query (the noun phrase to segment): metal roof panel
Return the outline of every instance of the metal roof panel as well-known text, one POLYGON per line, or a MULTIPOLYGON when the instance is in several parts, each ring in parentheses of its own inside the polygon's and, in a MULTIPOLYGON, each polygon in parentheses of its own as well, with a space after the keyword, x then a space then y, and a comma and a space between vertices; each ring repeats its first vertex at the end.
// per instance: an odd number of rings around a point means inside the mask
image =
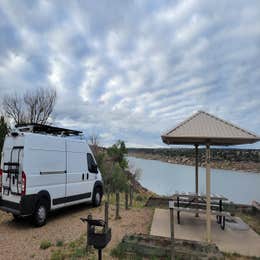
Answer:
POLYGON ((255 142, 260 140, 260 137, 253 133, 239 127, 231 123, 210 114, 203 111, 199 111, 181 123, 179 125, 162 136, 163 141, 167 143, 181 143, 185 144, 190 143, 213 143, 217 145, 225 145, 251 143, 255 142))

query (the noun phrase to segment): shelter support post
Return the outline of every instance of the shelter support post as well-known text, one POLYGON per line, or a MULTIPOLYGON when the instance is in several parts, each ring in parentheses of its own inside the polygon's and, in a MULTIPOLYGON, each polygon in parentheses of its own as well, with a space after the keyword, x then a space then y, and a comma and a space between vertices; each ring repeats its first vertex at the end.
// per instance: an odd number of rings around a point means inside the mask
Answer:
MULTIPOLYGON (((195 144, 195 190, 197 197, 198 195, 198 144, 195 144)), ((200 215, 197 213, 194 215, 197 217, 200 215)), ((197 202, 198 202, 197 198, 196 201, 197 202)))
POLYGON ((198 195, 198 144, 196 144, 195 147, 195 185, 196 185, 195 187, 196 195, 198 195))
POLYGON ((210 192, 211 194, 210 186, 211 182, 210 184, 210 146, 208 143, 206 146, 206 234, 207 242, 211 242, 211 205, 210 192))
POLYGON ((170 203, 169 201, 170 207, 169 206, 170 210, 170 225, 171 241, 171 260, 174 260, 175 258, 175 245, 174 245, 175 243, 174 238, 175 240, 174 235, 174 204, 172 200, 170 203))

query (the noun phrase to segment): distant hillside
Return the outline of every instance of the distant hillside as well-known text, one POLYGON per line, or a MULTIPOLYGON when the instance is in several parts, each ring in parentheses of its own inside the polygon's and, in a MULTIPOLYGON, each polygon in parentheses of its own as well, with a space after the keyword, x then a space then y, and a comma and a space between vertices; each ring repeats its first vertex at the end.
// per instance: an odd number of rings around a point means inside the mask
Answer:
MULTIPOLYGON (((238 170, 250 171, 255 172, 260 172, 260 149, 228 149, 212 148, 211 151, 211 164, 212 168, 238 170)), ((195 161, 195 149, 189 148, 128 148, 128 155, 146 159, 150 159, 159 160, 171 163, 181 164, 188 165, 194 165, 195 161)), ((198 153, 199 161, 199 166, 205 166, 205 149, 201 148, 198 153)))
MULTIPOLYGON (((250 162, 260 162, 260 149, 252 149, 254 150, 247 149, 226 149, 212 148, 211 151, 211 156, 212 160, 217 161, 227 160, 241 162, 239 161, 250 162)), ((162 156, 171 157, 180 156, 184 156, 188 158, 194 158, 195 154, 195 149, 189 148, 128 148, 128 152, 130 153, 157 154, 162 156)), ((199 159, 204 159, 205 157, 205 149, 201 148, 198 153, 199 159)))

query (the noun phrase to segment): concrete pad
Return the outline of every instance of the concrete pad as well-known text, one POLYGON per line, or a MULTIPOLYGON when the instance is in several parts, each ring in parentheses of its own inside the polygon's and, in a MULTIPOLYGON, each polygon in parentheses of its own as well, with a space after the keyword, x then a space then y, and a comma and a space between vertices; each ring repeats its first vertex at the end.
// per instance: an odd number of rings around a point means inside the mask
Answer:
MULTIPOLYGON (((232 229, 232 225, 231 227, 227 222, 225 230, 222 230, 216 221, 216 217, 212 216, 211 225, 212 223, 212 242, 216 244, 222 252, 237 253, 242 255, 251 256, 255 256, 260 257, 260 236, 249 227, 241 230, 237 229, 232 229)), ((201 214, 198 218, 193 213, 181 212, 181 224, 178 224, 177 221, 176 212, 175 212, 174 220, 175 238, 199 241, 206 241, 206 216, 201 214)), ((170 237, 170 225, 169 210, 165 209, 155 209, 150 235, 170 237)))
POLYGON ((248 225, 242 220, 238 217, 235 217, 235 222, 231 221, 232 222, 227 222, 228 220, 226 219, 226 226, 227 226, 232 230, 248 230, 250 229, 249 225, 248 225))

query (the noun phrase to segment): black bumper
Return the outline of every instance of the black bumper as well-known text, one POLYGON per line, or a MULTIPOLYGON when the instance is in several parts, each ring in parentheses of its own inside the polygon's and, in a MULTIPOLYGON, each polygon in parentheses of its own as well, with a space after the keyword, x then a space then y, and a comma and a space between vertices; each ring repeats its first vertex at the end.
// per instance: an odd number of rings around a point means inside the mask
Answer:
POLYGON ((20 203, 16 203, 11 201, 0 199, 0 210, 2 210, 6 212, 16 214, 14 215, 26 216, 31 215, 33 214, 36 202, 36 195, 27 195, 21 197, 20 203))

